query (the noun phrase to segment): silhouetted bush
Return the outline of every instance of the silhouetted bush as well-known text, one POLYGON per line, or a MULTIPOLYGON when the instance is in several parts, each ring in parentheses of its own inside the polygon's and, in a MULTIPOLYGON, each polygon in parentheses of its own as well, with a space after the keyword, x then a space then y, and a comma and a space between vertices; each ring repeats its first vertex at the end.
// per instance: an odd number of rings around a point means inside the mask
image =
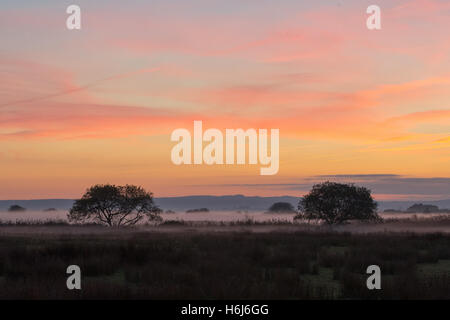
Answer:
POLYGON ((207 212, 211 211, 207 208, 199 208, 195 209, 192 209, 186 210, 186 213, 196 213, 207 212))
POLYGON ((8 210, 10 212, 21 212, 26 211, 26 208, 22 207, 18 205, 11 205, 8 210))
POLYGON ((269 213, 296 213, 296 212, 293 205, 291 203, 285 202, 276 202, 268 209, 269 213))

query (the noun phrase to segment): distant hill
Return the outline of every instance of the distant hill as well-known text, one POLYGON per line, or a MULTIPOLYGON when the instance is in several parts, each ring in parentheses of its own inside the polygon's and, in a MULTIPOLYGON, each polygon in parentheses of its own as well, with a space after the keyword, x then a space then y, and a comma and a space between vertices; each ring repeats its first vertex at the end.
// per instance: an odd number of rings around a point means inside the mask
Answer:
POLYGON ((74 200, 70 199, 38 199, 36 200, 0 200, 0 211, 7 211, 11 205, 18 205, 27 209, 28 210, 43 210, 53 208, 61 210, 65 210, 71 208, 74 200))
MULTIPOLYGON (((247 210, 251 211, 266 210, 275 202, 288 202, 296 207, 298 203, 298 198, 289 196, 275 197, 248 197, 241 195, 228 195, 226 196, 193 196, 171 197, 164 197, 155 199, 156 204, 165 210, 183 211, 194 208, 207 208, 211 210, 247 210)), ((44 210, 50 208, 54 208, 60 210, 66 210, 72 207, 74 199, 39 199, 37 200, 0 200, 0 211, 6 211, 12 205, 18 205, 29 210, 44 210)))
POLYGON ((416 201, 418 200, 410 201, 379 201, 379 210, 392 209, 404 211, 407 211, 407 209, 413 206, 419 202, 421 202, 424 204, 438 207, 441 209, 449 209, 450 207, 450 199, 444 199, 446 200, 426 201, 416 201))
MULTIPOLYGON (((257 211, 266 210, 273 204, 277 202, 287 202, 292 204, 296 208, 298 204, 299 198, 290 196, 270 197, 261 197, 257 196, 249 197, 241 195, 228 195, 224 196, 193 196, 171 197, 155 198, 155 203, 165 210, 183 211, 194 208, 207 208, 211 210, 240 210, 257 211)), ((54 208, 60 210, 66 210, 70 208, 75 200, 69 199, 40 199, 38 200, 0 200, 0 211, 7 211, 11 205, 18 205, 29 210, 44 210, 50 208, 54 208)), ((417 200, 413 201, 379 201, 379 210, 382 211, 386 209, 405 210, 415 204, 417 200)), ((425 204, 438 206, 442 209, 450 208, 450 199, 445 200, 431 201, 421 201, 425 204)))
POLYGON ((193 208, 205 207, 211 210, 247 210, 252 211, 267 210, 274 202, 288 202, 297 207, 299 199, 295 197, 288 196, 276 197, 248 197, 241 195, 230 195, 226 196, 191 196, 177 197, 157 198, 155 201, 159 206, 165 209, 178 210, 183 210, 193 208))

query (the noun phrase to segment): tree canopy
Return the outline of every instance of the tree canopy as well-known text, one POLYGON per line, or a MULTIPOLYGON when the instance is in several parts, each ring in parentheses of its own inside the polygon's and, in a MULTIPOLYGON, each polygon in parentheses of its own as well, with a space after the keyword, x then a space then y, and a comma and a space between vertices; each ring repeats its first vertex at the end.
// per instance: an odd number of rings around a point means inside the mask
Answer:
POLYGON ((91 222, 96 222, 112 226, 126 226, 133 225, 145 218, 149 221, 156 221, 161 220, 160 214, 161 210, 154 203, 153 198, 153 194, 146 191, 141 187, 131 185, 119 186, 107 184, 103 185, 96 185, 89 188, 80 200, 76 200, 68 215, 69 221, 78 223, 91 222))
POLYGON ((407 209, 407 212, 418 213, 424 213, 439 212, 440 210, 438 206, 433 205, 429 205, 420 203, 421 204, 415 204, 411 206, 407 209))
POLYGON ((380 220, 377 211, 377 204, 371 196, 371 191, 366 188, 353 185, 354 184, 345 184, 330 182, 323 183, 314 185, 311 191, 300 200, 298 207, 299 213, 295 219, 304 219, 308 220, 317 219, 325 221, 328 224, 340 224, 352 219, 363 220, 380 220))
POLYGON ((22 207, 18 205, 11 205, 8 210, 10 212, 19 212, 26 211, 26 208, 22 207))
POLYGON ((277 202, 273 204, 272 204, 268 211, 271 213, 294 213, 296 212, 294 207, 291 203, 285 202, 277 202))

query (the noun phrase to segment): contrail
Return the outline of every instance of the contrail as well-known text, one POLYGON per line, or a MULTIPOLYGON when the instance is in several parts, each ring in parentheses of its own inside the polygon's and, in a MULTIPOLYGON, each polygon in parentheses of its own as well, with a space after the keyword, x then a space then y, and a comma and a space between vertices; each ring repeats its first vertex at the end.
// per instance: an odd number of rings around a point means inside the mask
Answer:
POLYGON ((72 93, 84 90, 88 88, 93 87, 97 85, 102 82, 107 81, 129 77, 135 75, 146 73, 150 73, 155 72, 160 70, 162 68, 152 68, 148 69, 143 69, 139 70, 112 76, 98 80, 83 86, 57 93, 47 95, 38 97, 11 102, 4 104, 0 104, 0 107, 5 107, 17 104, 39 101, 72 93))

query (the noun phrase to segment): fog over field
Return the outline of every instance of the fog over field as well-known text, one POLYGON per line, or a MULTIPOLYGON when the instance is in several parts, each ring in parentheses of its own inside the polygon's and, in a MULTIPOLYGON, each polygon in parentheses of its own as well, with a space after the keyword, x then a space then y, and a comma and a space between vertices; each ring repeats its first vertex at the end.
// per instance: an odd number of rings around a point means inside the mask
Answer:
MULTIPOLYGON (((275 220, 280 221, 287 221, 292 222, 295 214, 275 213, 270 213, 262 211, 252 211, 248 212, 244 211, 221 211, 197 212, 187 213, 183 211, 179 211, 174 213, 162 213, 161 215, 164 220, 203 221, 227 222, 240 221, 245 221, 250 219, 254 221, 271 221, 275 220)), ((8 221, 13 222, 18 220, 21 221, 56 221, 60 220, 67 221, 68 210, 45 211, 41 210, 28 210, 20 212, 9 212, 4 210, 0 212, 0 221, 8 221)), ((389 219, 409 219, 417 217, 418 218, 430 218, 440 216, 444 216, 447 214, 437 213, 379 213, 382 218, 389 219)))
MULTIPOLYGON (((296 208, 301 197, 284 196, 274 197, 244 196, 245 195, 226 195, 224 196, 191 196, 169 197, 155 197, 155 203, 164 210, 171 210, 179 212, 183 212, 189 209, 205 207, 215 211, 266 211, 274 202, 286 202, 290 203, 296 208)), ((70 209, 74 201, 73 199, 38 199, 34 200, 0 200, 0 211, 7 211, 11 205, 19 205, 29 210, 36 210, 41 211, 50 208, 55 208, 59 210, 66 210, 70 209)), ((377 201, 379 212, 387 209, 404 210, 416 203, 424 203, 437 206, 441 208, 450 208, 450 199, 443 199, 441 200, 430 200, 432 201, 418 200, 390 201, 377 201)))
MULTIPOLYGON (((239 232, 243 231, 250 232, 286 232, 309 231, 322 231, 328 228, 339 232, 362 233, 397 232, 432 233, 450 233, 450 214, 436 213, 421 213, 417 214, 405 213, 379 213, 384 220, 383 223, 352 222, 347 224, 330 227, 325 225, 320 226, 314 221, 309 223, 294 221, 294 214, 284 214, 268 213, 263 211, 253 212, 218 211, 187 213, 183 211, 172 213, 162 213, 161 216, 163 220, 159 227, 138 225, 134 228, 125 228, 123 232, 127 230, 172 233, 184 232, 188 227, 190 231, 205 232, 221 232, 232 231, 239 232)), ((94 229, 81 226, 77 227, 65 226, 68 222, 67 217, 68 210, 60 210, 48 212, 40 210, 15 212, 0 211, 0 223, 7 227, 0 229, 0 233, 5 234, 9 233, 32 234, 44 232, 53 234, 78 233, 101 233, 106 232, 108 228, 99 227, 94 229), (60 227, 50 225, 53 223, 61 224, 60 227), (49 227, 38 227, 43 224, 49 224, 49 227), (17 229, 12 227, 17 224, 17 229)))
MULTIPOLYGON (((198 222, 201 221, 227 222, 251 220, 258 221, 269 221, 273 220, 284 221, 293 221, 294 214, 277 214, 267 213, 262 211, 252 212, 221 211, 199 212, 187 213, 183 211, 172 213, 161 213, 163 220, 177 220, 198 222)), ((68 210, 45 211, 41 210, 28 210, 20 212, 16 212, 0 211, 0 221, 10 222, 21 221, 67 221, 68 210)))

